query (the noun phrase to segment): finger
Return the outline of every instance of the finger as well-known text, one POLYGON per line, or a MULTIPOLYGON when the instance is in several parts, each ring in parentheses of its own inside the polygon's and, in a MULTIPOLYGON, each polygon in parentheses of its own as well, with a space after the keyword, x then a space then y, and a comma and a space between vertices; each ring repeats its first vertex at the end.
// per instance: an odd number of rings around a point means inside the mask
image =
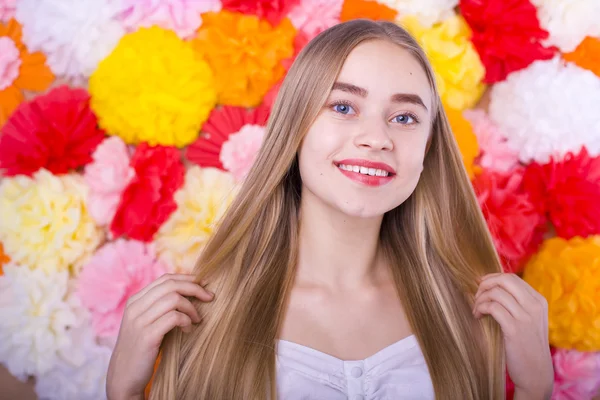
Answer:
POLYGON ((133 295, 128 299, 128 304, 131 304, 146 294, 150 290, 155 287, 169 280, 173 280, 192 281, 195 279, 195 275, 185 274, 173 274, 167 273, 162 275, 133 295))
POLYGON ((214 294, 197 284, 192 282, 177 280, 167 280, 148 291, 145 296, 141 297, 129 306, 130 315, 133 317, 140 314, 149 308, 155 301, 169 293, 174 292, 184 296, 195 297, 202 301, 207 302, 211 301, 214 297, 214 294))
POLYGON ((149 327, 149 335, 152 339, 154 345, 159 345, 165 335, 174 328, 178 326, 182 328, 184 331, 188 332, 192 326, 192 322, 189 316, 175 310, 163 315, 149 327))
POLYGON ((500 303, 496 302, 486 302, 478 305, 476 312, 482 315, 489 315, 493 317, 499 324, 501 328, 504 335, 508 337, 513 337, 517 334, 515 320, 506 308, 503 307, 500 303))
POLYGON ((513 318, 520 320, 524 320, 528 315, 526 311, 510 293, 498 286, 496 286, 482 293, 477 299, 474 306, 474 315, 478 318, 482 315, 476 311, 479 305, 486 302, 491 302, 495 301, 499 303, 510 313, 513 318))
POLYGON ((192 322, 197 323, 201 320, 197 310, 189 300, 175 292, 170 292, 157 300, 144 312, 138 317, 140 325, 144 327, 151 324, 170 311, 176 310, 189 316, 192 322))
POLYGON ((535 299, 530 292, 526 289, 527 284, 521 279, 515 275, 511 274, 500 274, 482 280, 476 293, 475 298, 476 299, 485 291, 498 286, 510 293, 519 303, 523 308, 527 309, 530 304, 535 299))

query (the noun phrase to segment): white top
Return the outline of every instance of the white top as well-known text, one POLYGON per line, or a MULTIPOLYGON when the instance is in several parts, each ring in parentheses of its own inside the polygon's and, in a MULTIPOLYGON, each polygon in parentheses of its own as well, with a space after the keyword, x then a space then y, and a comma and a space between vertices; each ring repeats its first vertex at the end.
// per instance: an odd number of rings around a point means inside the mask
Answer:
POLYGON ((311 348, 284 340, 278 340, 277 359, 277 381, 278 399, 283 400, 434 400, 434 390, 425 360, 415 336, 411 335, 385 348, 364 360, 352 361, 345 361, 311 348))

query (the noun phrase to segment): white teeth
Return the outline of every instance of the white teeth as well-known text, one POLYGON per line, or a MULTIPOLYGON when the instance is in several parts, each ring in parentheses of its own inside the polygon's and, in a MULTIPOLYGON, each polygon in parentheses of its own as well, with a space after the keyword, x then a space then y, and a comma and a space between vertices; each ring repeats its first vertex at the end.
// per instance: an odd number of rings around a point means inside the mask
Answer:
POLYGON ((383 170, 358 166, 340 164, 339 167, 340 169, 354 172, 372 176, 379 176, 386 177, 390 174, 388 172, 383 170))

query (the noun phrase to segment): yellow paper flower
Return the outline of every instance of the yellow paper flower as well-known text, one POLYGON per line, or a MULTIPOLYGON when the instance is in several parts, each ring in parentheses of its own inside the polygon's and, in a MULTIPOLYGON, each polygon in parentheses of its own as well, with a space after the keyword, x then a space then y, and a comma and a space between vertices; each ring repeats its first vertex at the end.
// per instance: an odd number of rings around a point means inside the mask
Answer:
POLYGON ((31 177, 21 175, 3 179, 0 185, 0 239, 4 246, 4 250, 14 263, 34 269, 41 269, 47 272, 59 271, 68 269, 71 273, 77 273, 82 264, 100 243, 103 237, 102 231, 96 226, 87 211, 85 204, 86 188, 81 177, 76 175, 67 175, 55 176, 45 169, 41 169, 31 177))
POLYGON ((549 306, 549 331, 550 343, 554 346, 566 349, 575 349, 581 351, 600 351, 600 236, 592 236, 585 239, 578 237, 568 240, 560 238, 552 238, 545 241, 539 253, 534 256, 526 266, 523 277, 529 284, 547 299, 549 306))
POLYGON ((197 166, 191 166, 186 173, 184 185, 174 195, 178 208, 156 234, 154 241, 159 258, 167 263, 178 272, 190 272, 193 268, 202 249, 211 235, 216 223, 234 198, 236 190, 233 175, 214 168, 201 168, 197 166))
POLYGON ((283 76, 285 71, 281 61, 293 55, 293 41, 297 31, 286 17, 277 27, 273 27, 265 20, 261 20, 256 16, 222 11, 218 13, 207 13, 202 16, 203 22, 193 43, 198 52, 207 60, 215 72, 220 104, 247 107, 253 107, 259 105, 267 91, 283 76))
POLYGON ((192 142, 197 138, 200 128, 216 104, 216 93, 213 74, 207 62, 200 58, 189 43, 181 40, 174 32, 154 26, 150 28, 141 28, 137 31, 123 37, 112 53, 99 64, 98 69, 90 76, 89 89, 91 96, 91 107, 98 116, 99 123, 109 134, 120 136, 126 143, 133 144, 146 141, 151 145, 171 145, 182 147, 192 142))
POLYGON ((433 67, 440 95, 444 103, 453 108, 463 110, 474 106, 482 95, 486 86, 482 83, 485 73, 485 69, 476 50, 470 40, 471 32, 469 27, 461 16, 455 15, 429 28, 422 26, 416 16, 408 16, 401 19, 401 25, 410 32, 424 49, 433 67))
POLYGON ((462 159, 470 179, 471 179, 479 172, 480 168, 474 164, 474 160, 479 154, 479 147, 476 135, 475 134, 469 121, 464 118, 461 111, 455 110, 446 106, 445 109, 447 115, 455 138, 462 156, 462 159))

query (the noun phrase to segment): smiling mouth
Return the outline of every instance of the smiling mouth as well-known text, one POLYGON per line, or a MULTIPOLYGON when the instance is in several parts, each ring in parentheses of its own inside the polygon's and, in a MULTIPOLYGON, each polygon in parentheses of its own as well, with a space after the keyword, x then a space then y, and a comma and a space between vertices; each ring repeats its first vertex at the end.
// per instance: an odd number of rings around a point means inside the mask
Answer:
POLYGON ((344 175, 351 180, 366 186, 375 187, 381 186, 391 182, 394 178, 395 174, 389 171, 378 168, 371 168, 349 164, 335 164, 338 170, 344 175))

